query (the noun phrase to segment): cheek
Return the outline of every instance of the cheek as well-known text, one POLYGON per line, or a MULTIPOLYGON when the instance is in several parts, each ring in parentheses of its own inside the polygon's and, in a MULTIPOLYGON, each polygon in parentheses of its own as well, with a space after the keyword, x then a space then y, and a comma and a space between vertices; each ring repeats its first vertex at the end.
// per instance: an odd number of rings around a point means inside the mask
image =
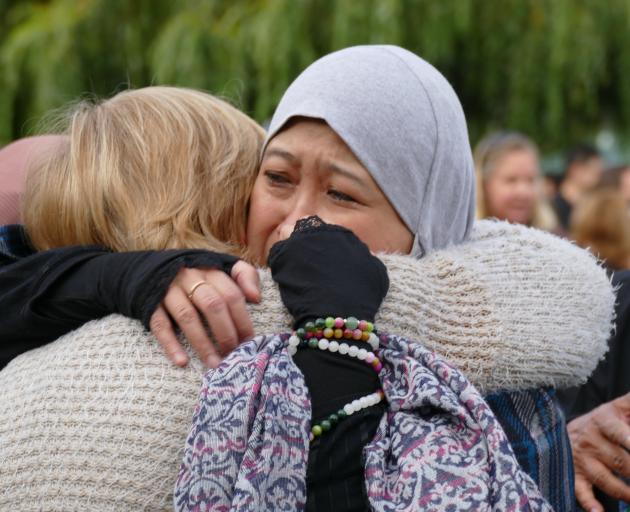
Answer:
POLYGON ((541 187, 536 183, 532 183, 528 183, 525 189, 525 194, 530 202, 534 203, 539 195, 542 195, 541 187))
POLYGON ((248 241, 251 243, 249 239, 252 235, 258 236, 273 230, 276 223, 274 221, 275 216, 274 214, 273 207, 268 206, 262 207, 257 207, 252 205, 249 216, 247 233, 248 235, 248 241))
POLYGON ((264 198, 265 194, 255 188, 252 193, 248 215, 247 230, 246 234, 247 238, 247 244, 251 249, 258 250, 260 246, 264 245, 269 234, 275 228, 277 213, 274 201, 264 198))
POLYGON ((345 225, 350 229, 367 245, 372 252, 379 252, 408 254, 411 250, 414 238, 412 234, 397 216, 395 213, 390 214, 381 212, 381 213, 364 218, 355 221, 353 226, 345 225))
POLYGON ((511 195, 510 186, 497 180, 492 180, 485 186, 486 198, 487 204, 493 209, 498 209, 504 206, 506 202, 508 202, 511 195))
POLYGON ((519 191, 519 187, 513 183, 501 182, 494 182, 487 190, 486 202, 489 215, 502 219, 507 219, 511 221, 522 222, 523 219, 513 217, 515 213, 514 208, 518 205, 519 211, 523 206, 523 194, 519 191))

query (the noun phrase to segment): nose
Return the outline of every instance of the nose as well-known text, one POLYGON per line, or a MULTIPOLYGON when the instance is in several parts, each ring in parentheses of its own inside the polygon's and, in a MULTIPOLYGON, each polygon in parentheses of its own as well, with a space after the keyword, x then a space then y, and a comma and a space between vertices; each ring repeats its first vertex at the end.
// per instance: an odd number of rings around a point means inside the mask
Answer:
POLYGON ((285 218, 277 228, 277 235, 279 240, 283 240, 289 237, 293 231, 297 221, 314 215, 319 215, 317 204, 312 195, 305 194, 302 198, 300 198, 294 203, 293 207, 287 214, 285 218))
POLYGON ((528 181, 523 180, 519 180, 516 185, 515 192, 517 197, 522 198, 528 199, 531 197, 535 196, 536 192, 536 184, 528 181))
POLYGON ((278 233, 278 239, 280 240, 284 240, 288 238, 291 234, 294 228, 294 225, 291 225, 287 223, 283 223, 279 228, 278 233))

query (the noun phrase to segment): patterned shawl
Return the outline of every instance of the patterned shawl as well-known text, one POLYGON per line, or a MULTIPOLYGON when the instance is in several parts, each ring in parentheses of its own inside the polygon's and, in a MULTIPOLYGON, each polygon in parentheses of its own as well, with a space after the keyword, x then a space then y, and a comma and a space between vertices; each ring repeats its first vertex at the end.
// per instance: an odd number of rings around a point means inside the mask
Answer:
MULTIPOLYGON (((384 369, 379 375, 389 407, 382 419, 374 438, 365 448, 365 479, 368 498, 374 511, 448 510, 453 511, 552 511, 532 480, 520 467, 504 432, 486 402, 466 377, 436 354, 396 336, 389 336, 382 343, 379 357, 384 363, 384 369)), ((240 346, 217 369, 206 372, 174 493, 174 504, 177 511, 227 511, 302 510, 306 501, 306 470, 309 447, 310 399, 303 377, 286 350, 286 334, 258 337, 240 346)))

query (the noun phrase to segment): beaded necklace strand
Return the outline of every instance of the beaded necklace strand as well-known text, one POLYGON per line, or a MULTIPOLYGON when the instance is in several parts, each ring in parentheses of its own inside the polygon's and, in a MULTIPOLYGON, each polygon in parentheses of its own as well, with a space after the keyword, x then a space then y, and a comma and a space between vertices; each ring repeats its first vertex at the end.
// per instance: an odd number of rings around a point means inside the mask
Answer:
MULTIPOLYGON (((310 348, 337 353, 361 360, 373 368, 378 375, 383 367, 381 362, 373 351, 378 350, 380 341, 373 323, 351 317, 344 319, 340 317, 328 317, 324 318, 318 318, 313 322, 307 322, 304 327, 298 329, 292 333, 287 342, 287 350, 291 356, 296 355, 298 348, 310 348), (344 342, 343 340, 363 341, 369 344, 373 352, 344 342)), ((340 421, 350 415, 379 403, 385 398, 382 390, 377 391, 346 404, 340 409, 312 427, 309 437, 311 442, 316 438, 329 431, 340 421)))

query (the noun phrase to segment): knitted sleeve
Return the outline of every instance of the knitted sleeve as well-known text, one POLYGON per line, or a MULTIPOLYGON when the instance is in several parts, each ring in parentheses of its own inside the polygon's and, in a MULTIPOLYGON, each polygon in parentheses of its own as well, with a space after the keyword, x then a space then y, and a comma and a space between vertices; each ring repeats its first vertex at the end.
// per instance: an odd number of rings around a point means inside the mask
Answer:
POLYGON ((390 292, 377 318, 382 328, 395 328, 397 332, 442 354, 466 374, 484 392, 530 388, 546 385, 562 388, 585 381, 606 351, 612 327, 615 296, 607 275, 592 255, 567 241, 538 230, 496 221, 480 221, 476 225, 470 240, 464 244, 431 254, 422 260, 414 262, 399 256, 384 256, 391 278, 390 292))
MULTIPOLYGON (((483 393, 543 386, 566 387, 584 382, 607 350, 607 342, 612 326, 615 295, 605 271, 588 252, 565 240, 539 230, 497 221, 481 221, 476 224, 470 240, 460 245, 432 253, 419 260, 399 255, 379 255, 389 271, 390 289, 375 319, 380 331, 396 333, 438 352, 463 371, 483 393)), ((283 310, 278 293, 267 271, 261 271, 263 300, 250 308, 256 332, 276 332, 280 328, 290 328, 290 317, 283 310)))

